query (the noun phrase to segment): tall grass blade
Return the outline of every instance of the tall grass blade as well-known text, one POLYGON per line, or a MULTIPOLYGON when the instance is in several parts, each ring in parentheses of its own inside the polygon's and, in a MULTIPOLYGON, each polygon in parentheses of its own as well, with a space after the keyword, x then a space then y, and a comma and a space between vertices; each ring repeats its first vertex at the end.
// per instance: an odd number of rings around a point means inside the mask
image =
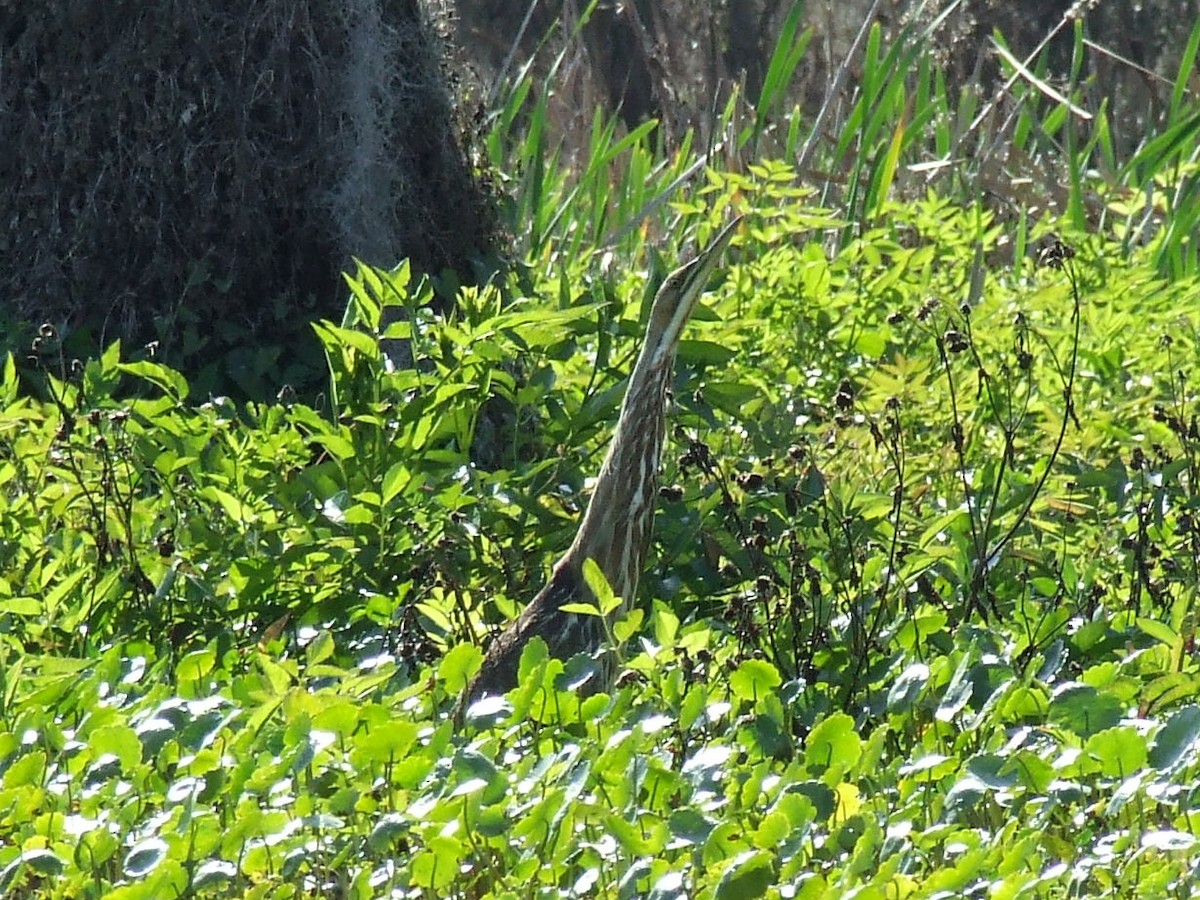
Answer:
POLYGON ((863 24, 831 80, 821 107, 814 121, 807 140, 797 161, 797 168, 803 174, 809 167, 819 139, 822 138, 825 121, 832 111, 836 100, 848 75, 851 60, 854 59, 871 29, 882 0, 874 0, 864 19, 863 24))
POLYGON ((1174 121, 1180 114, 1188 87, 1194 74, 1195 62, 1200 43, 1200 19, 1197 19, 1190 36, 1180 61, 1179 69, 1173 87, 1168 121, 1174 121))
MULTIPOLYGON (((1082 153, 1076 153, 1077 131, 1073 117, 1068 117, 1065 126, 1066 163, 1068 168, 1069 187, 1067 209, 1067 217, 1076 231, 1084 232, 1087 226, 1086 213, 1083 201, 1083 184, 1090 147, 1086 146, 1082 153)), ((1083 24, 1081 20, 1076 20, 1074 27, 1073 51, 1069 85, 1070 93, 1074 94, 1080 72, 1084 61, 1083 24)))
POLYGON ((1047 97, 1062 105, 1079 118, 1085 121, 1089 121, 1093 118, 1091 113, 1071 101, 1069 97, 1065 96, 1046 81, 1038 76, 1019 60, 998 40, 992 38, 993 47, 1006 63, 1010 65, 1018 76, 1047 97))
MULTIPOLYGON (((897 122, 887 150, 879 167, 879 172, 870 213, 870 218, 876 218, 881 215, 888 198, 898 165, 901 151, 905 143, 907 108, 897 122)), ((911 107, 911 102, 907 105, 911 107)))
POLYGON ((778 103, 783 98, 812 35, 811 29, 806 29, 797 36, 804 11, 804 4, 794 4, 783 26, 773 51, 758 99, 755 105, 755 119, 752 145, 753 155, 757 156, 759 142, 765 128, 767 119, 778 103))
POLYGON ((1151 184, 1155 175, 1159 173, 1182 151, 1194 147, 1200 135, 1200 112, 1196 112, 1170 126, 1166 131, 1149 141, 1133 155, 1122 174, 1128 173, 1137 188, 1144 189, 1151 184))

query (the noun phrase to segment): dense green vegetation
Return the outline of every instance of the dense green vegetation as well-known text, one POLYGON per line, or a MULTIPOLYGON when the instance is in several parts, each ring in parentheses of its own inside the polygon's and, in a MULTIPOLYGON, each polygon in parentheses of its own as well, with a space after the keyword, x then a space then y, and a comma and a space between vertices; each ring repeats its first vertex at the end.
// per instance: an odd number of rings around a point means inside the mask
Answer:
POLYGON ((461 292, 459 314, 445 321, 422 310, 431 287, 398 270, 356 272, 346 321, 316 325, 330 362, 330 393, 320 404, 196 402, 183 375, 118 346, 76 367, 60 357, 52 330, 39 339, 40 380, 22 385, 10 359, 0 378, 0 892, 17 897, 843 897, 1192 896, 1199 853, 1200 716, 1195 604, 1200 580, 1200 437, 1196 385, 1196 105, 1187 92, 1198 28, 1162 128, 1126 162, 1107 156, 1103 109, 1073 112, 1074 84, 1048 99, 1044 73, 1029 70, 1013 89, 1008 146, 1062 173, 1066 199, 1056 213, 979 199, 991 164, 971 147, 976 110, 948 98, 919 42, 868 50, 862 95, 823 161, 852 175, 815 186, 780 161, 803 152, 804 124, 771 106, 803 49, 803 36, 785 32, 764 97, 725 110, 723 165, 598 121, 584 169, 568 173, 542 141, 547 104, 519 82, 489 135, 496 170, 522 173, 511 189, 526 264, 505 283, 461 292), (638 611, 615 629, 627 672, 610 692, 581 700, 571 689, 588 660, 551 661, 537 644, 526 650, 521 687, 454 728, 448 713, 481 655, 474 641, 532 597, 556 551, 566 547, 621 396, 644 300, 693 235, 701 241, 734 210, 747 219, 681 350, 655 550, 638 611), (393 372, 379 352, 381 334, 408 342, 416 365, 393 372), (936 184, 916 189, 927 160, 945 160, 936 184), (389 305, 409 314, 384 329, 389 305))

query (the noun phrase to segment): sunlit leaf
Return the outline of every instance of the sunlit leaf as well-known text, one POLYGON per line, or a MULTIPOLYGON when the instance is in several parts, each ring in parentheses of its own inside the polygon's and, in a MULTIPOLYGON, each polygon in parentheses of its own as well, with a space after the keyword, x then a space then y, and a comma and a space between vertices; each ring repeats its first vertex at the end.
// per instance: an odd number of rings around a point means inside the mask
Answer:
POLYGON ((483 658, 482 652, 475 644, 459 644, 448 652, 439 664, 439 677, 445 682, 447 690, 452 693, 458 693, 465 690, 470 680, 478 670, 483 658))
POLYGON ((843 771, 853 768, 861 754, 862 742, 855 730, 853 718, 844 713, 834 713, 814 727, 808 739, 806 753, 807 764, 812 771, 819 773, 834 766, 843 771))
POLYGON ((756 701, 779 687, 782 680, 776 668, 765 660, 745 660, 730 676, 730 685, 735 696, 747 701, 756 701))
POLYGON ((1142 836, 1141 841, 1142 847, 1161 851, 1189 851, 1196 845, 1197 838, 1190 833, 1171 830, 1146 831, 1142 836))

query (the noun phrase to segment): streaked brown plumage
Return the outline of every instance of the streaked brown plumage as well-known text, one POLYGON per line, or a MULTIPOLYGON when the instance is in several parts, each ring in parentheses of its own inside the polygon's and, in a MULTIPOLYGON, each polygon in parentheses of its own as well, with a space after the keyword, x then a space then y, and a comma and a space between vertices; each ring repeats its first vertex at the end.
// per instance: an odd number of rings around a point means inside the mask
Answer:
MULTIPOLYGON (((666 400, 679 340, 686 322, 731 239, 740 218, 727 225, 692 260, 669 274, 655 295, 648 322, 646 336, 627 387, 618 422, 575 540, 554 568, 550 580, 518 618, 490 645, 481 669, 462 698, 459 716, 467 705, 488 694, 501 694, 515 687, 517 668, 523 648, 534 635, 544 638, 551 655, 564 660, 580 652, 594 652, 604 640, 605 626, 599 617, 562 611, 565 604, 595 601, 582 576, 584 560, 593 559, 622 603, 618 616, 631 606, 648 547, 657 491, 658 470, 665 433, 666 400)), ((612 679, 611 660, 603 660, 601 680, 606 684, 612 679)), ((585 685, 585 691, 602 689, 602 683, 585 685)))

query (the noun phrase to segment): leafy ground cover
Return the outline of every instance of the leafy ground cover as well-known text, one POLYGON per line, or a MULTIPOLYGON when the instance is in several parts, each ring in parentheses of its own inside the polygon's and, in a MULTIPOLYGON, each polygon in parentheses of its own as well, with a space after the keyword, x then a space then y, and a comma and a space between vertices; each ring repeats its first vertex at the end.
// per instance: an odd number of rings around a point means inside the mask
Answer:
MULTIPOLYGON (((956 191, 899 191, 912 144, 902 112, 905 78, 933 80, 934 70, 873 46, 880 107, 860 107, 858 188, 805 187, 792 167, 763 158, 700 172, 690 146, 670 154, 598 122, 592 164, 571 180, 533 139, 513 150, 530 182, 514 195, 531 222, 525 266, 505 283, 463 293, 452 321, 421 311, 431 287, 397 271, 359 270, 345 322, 317 324, 332 370, 328 397, 249 406, 191 397, 186 377, 120 346, 76 366, 60 357, 52 330, 40 338, 41 382, 22 385, 10 359, 0 381, 0 888, 6 896, 85 897, 1192 897, 1197 879, 1200 753, 1195 607, 1200 559, 1194 250, 1186 228, 1196 170, 1184 137, 1197 129, 1181 92, 1171 121, 1110 184, 1087 164, 1104 144, 1057 158, 1077 178, 1059 217, 990 207, 956 191), (747 219, 679 354, 673 453, 666 459, 654 562, 639 609, 616 629, 626 673, 608 693, 581 699, 573 690, 589 660, 552 661, 536 643, 523 656, 521 687, 453 727, 449 710, 481 657, 475 640, 534 594, 556 549, 566 547, 622 392, 643 302, 691 234, 701 240, 733 210, 747 219), (379 351, 381 337, 407 342, 416 365, 394 372, 379 351), (647 230, 620 228, 649 203, 647 230), (1082 203, 1095 193, 1105 213, 1093 221, 1082 203), (386 328, 388 305, 408 312, 386 328)), ((771 144, 769 114, 741 122, 732 106, 725 118, 735 145, 771 144)), ((1037 116, 1031 91, 1030 132, 1070 128, 1058 108, 1037 116)), ((917 112, 952 109, 933 89, 917 112)), ((499 155, 519 103, 494 131, 499 155)))

